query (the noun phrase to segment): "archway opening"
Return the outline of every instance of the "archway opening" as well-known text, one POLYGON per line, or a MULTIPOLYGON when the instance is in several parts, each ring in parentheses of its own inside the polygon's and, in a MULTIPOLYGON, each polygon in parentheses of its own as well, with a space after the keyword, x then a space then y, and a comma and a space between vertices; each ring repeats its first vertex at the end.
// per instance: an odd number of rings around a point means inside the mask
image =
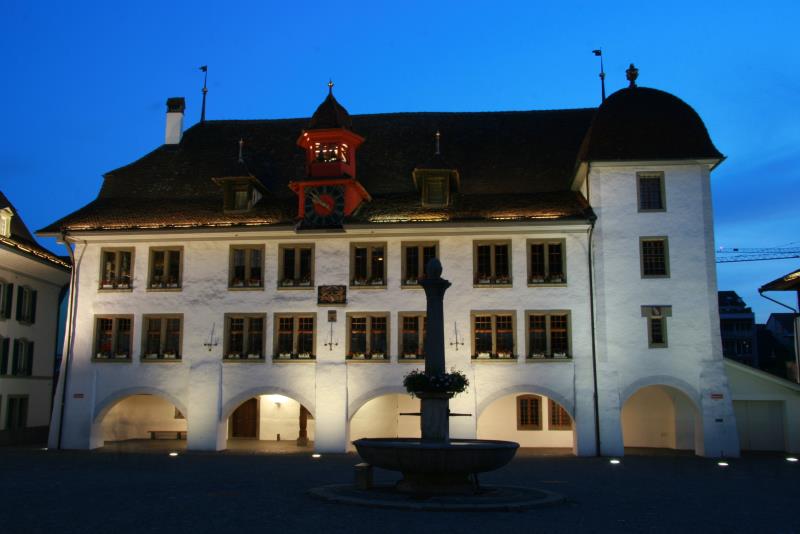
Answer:
POLYGON ((420 400, 407 394, 386 394, 371 399, 358 408, 350 418, 348 447, 352 449, 352 441, 361 438, 397 437, 410 438, 417 438, 421 437, 420 428, 420 417, 413 415, 400 415, 404 413, 420 413, 420 400))
POLYGON ((518 442, 529 454, 568 455, 575 451, 575 424, 570 414, 560 403, 543 395, 532 392, 522 392, 507 395, 496 400, 484 408, 478 419, 477 428, 478 439, 493 439, 518 442))
POLYGON ((263 394, 246 399, 233 410, 227 421, 227 448, 237 450, 255 450, 265 452, 289 452, 308 447, 313 448, 314 432, 314 419, 310 411, 297 400, 278 394, 263 394))
POLYGON ((700 450, 702 435, 702 423, 700 415, 694 403, 685 393, 671 386, 659 385, 642 387, 629 397, 622 407, 621 419, 624 446, 629 449, 644 448, 651 449, 700 450))
POLYGON ((184 414, 170 401, 156 394, 134 394, 123 398, 115 403, 95 424, 97 439, 102 446, 112 445, 122 447, 137 443, 141 446, 154 447, 167 446, 171 448, 185 448, 187 433, 187 422, 184 414))

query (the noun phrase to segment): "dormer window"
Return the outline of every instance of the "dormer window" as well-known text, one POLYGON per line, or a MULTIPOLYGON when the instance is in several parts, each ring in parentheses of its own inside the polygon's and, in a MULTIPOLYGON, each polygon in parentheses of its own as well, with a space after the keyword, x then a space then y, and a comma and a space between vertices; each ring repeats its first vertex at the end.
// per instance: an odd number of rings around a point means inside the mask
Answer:
POLYGON ((224 208, 225 212, 242 212, 251 210, 256 203, 262 198, 262 194, 266 191, 257 179, 251 176, 234 176, 236 177, 214 178, 213 181, 223 188, 224 208))
POLYGON ((422 186, 422 202, 423 206, 436 207, 441 207, 449 205, 449 177, 445 176, 429 176, 424 178, 422 186))
POLYGON ((11 220, 13 216, 13 212, 7 207, 0 210, 0 237, 9 238, 11 233, 11 220))

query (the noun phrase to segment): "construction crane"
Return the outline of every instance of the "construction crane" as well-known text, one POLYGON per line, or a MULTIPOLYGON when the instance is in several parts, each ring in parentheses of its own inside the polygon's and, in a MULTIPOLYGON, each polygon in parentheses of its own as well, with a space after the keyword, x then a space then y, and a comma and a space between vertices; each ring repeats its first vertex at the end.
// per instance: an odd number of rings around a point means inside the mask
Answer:
POLYGON ((775 247, 757 248, 735 247, 718 247, 716 251, 716 263, 724 263, 762 261, 783 259, 800 258, 800 247, 795 246, 789 247, 775 247))

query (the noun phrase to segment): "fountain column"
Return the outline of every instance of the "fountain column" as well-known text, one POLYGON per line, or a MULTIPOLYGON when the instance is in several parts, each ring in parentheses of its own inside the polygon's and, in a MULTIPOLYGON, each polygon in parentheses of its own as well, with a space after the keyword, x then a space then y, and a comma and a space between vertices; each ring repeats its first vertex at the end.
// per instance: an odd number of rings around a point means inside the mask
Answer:
MULTIPOLYGON (((425 373, 429 376, 440 375, 445 372, 443 297, 451 283, 441 277, 442 271, 441 261, 433 257, 426 266, 427 275, 420 283, 425 291, 427 302, 427 322, 424 345, 425 361, 425 373)), ((450 395, 445 393, 420 393, 421 405, 421 433, 423 441, 447 442, 449 438, 449 401, 450 395)))

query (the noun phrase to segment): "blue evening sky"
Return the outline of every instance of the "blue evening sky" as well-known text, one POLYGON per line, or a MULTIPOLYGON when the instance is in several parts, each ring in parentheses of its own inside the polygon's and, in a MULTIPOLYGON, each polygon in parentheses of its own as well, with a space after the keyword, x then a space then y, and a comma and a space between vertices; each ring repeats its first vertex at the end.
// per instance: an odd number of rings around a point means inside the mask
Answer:
MULTIPOLYGON (((603 47, 609 93, 625 85, 624 71, 630 61, 640 68, 639 84, 672 92, 692 105, 702 116, 718 148, 729 158, 712 175, 717 245, 764 248, 800 242, 800 219, 796 210, 800 152, 800 65, 796 35, 800 6, 796 1, 584 2, 355 1, 255 2, 44 2, 5 0, 0 18, 0 118, 0 188, 10 197, 34 231, 94 199, 103 173, 137 159, 163 142, 166 97, 187 96, 187 127, 198 120, 202 78, 197 66, 209 64, 209 119, 308 117, 324 97, 329 76, 336 82, 336 97, 353 113, 408 111, 471 111, 590 107, 599 104, 598 62, 590 50, 603 47)), ((783 310, 757 296, 756 287, 800 266, 798 259, 719 265, 719 288, 737 290, 765 321, 769 313, 783 310)), ((52 239, 44 244, 63 254, 52 239)))

